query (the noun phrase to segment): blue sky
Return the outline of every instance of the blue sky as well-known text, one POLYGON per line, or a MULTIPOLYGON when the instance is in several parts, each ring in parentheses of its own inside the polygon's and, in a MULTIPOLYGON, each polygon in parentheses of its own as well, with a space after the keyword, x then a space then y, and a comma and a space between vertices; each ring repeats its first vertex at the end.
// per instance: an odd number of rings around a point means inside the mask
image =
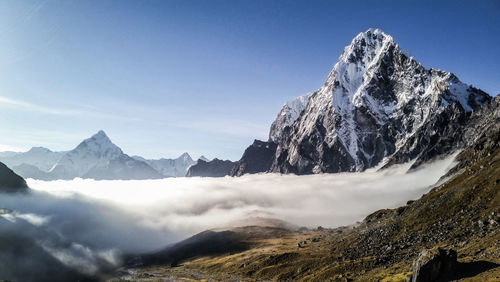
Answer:
POLYGON ((371 27, 377 27, 392 35, 399 45, 426 66, 454 72, 461 80, 480 88, 493 95, 500 93, 500 1, 213 1, 27 1, 5 0, 0 2, 0 149, 26 150, 33 146, 45 146, 54 150, 70 150, 83 139, 102 129, 129 155, 136 154, 151 158, 176 157, 186 150, 194 157, 201 155, 236 160, 254 139, 267 139, 268 128, 285 101, 320 87, 342 51, 355 35, 371 27))

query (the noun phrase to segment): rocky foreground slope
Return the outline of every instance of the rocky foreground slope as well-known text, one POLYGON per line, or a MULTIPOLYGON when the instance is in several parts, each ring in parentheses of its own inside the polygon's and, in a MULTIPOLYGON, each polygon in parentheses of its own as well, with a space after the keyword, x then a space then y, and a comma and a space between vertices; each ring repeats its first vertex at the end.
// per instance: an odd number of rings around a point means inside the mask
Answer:
POLYGON ((213 231, 190 239, 158 254, 154 260, 145 260, 141 266, 121 275, 121 279, 211 279, 217 281, 287 280, 346 281, 404 281, 413 277, 414 281, 429 281, 421 277, 450 280, 500 281, 500 130, 478 139, 457 156, 458 163, 450 172, 449 179, 415 201, 410 201, 404 206, 394 209, 379 210, 365 218, 363 222, 350 226, 333 229, 300 230, 296 231, 273 227, 254 227, 236 228, 222 232, 213 231), (196 246, 212 246, 211 250, 203 249, 203 253, 196 253, 196 246), (179 248, 187 248, 189 256, 179 257, 179 248), (436 269, 432 273, 425 269, 436 269), (443 267, 451 267, 447 272, 443 267))

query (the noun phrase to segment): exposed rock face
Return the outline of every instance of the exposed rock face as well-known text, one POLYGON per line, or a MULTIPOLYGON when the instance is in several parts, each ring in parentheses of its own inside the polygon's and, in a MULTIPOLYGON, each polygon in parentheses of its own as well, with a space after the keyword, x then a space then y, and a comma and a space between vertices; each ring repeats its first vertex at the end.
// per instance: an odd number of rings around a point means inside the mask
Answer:
POLYGON ((14 192, 25 191, 28 187, 24 179, 18 175, 16 174, 4 164, 0 162, 0 192, 14 192))
POLYGON ((253 144, 246 149, 242 157, 236 164, 231 171, 230 175, 235 176, 240 176, 244 174, 250 174, 264 172, 268 171, 270 169, 276 150, 276 144, 273 142, 266 142, 258 140, 255 140, 253 144))
POLYGON ((473 144, 478 140, 486 136, 492 135, 500 130, 500 94, 499 94, 489 102, 482 105, 478 110, 473 112, 467 124, 467 126, 463 134, 465 143, 469 146, 473 144))
POLYGON ((186 177, 193 177, 197 176, 204 177, 222 177, 230 174, 231 170, 235 166, 235 162, 227 160, 220 160, 216 158, 209 162, 199 159, 197 163, 189 168, 186 177))
POLYGON ((427 122, 418 129, 415 134, 408 138, 405 144, 395 153, 391 156, 385 165, 385 167, 395 164, 407 162, 414 159, 415 161, 411 168, 413 169, 435 157, 443 155, 454 151, 463 146, 463 131, 467 123, 468 115, 458 103, 453 103, 441 112, 430 117, 427 122))
POLYGON ((423 250, 413 264, 413 273, 409 280, 413 282, 448 281, 452 278, 457 266, 457 252, 453 250, 447 250, 439 248, 436 250, 423 250))
POLYGON ((304 174, 330 172, 360 171, 381 164, 394 164, 416 159, 417 165, 437 155, 449 152, 461 144, 461 137, 459 133, 464 127, 472 111, 491 99, 489 95, 462 82, 452 73, 431 69, 426 69, 411 57, 402 52, 392 37, 377 29, 370 29, 355 37, 350 45, 346 47, 323 86, 309 97, 303 110, 298 115, 294 107, 293 113, 286 114, 286 104, 271 128, 270 140, 278 143, 276 153, 270 171, 274 172, 304 174), (281 131, 275 128, 281 124, 281 131))

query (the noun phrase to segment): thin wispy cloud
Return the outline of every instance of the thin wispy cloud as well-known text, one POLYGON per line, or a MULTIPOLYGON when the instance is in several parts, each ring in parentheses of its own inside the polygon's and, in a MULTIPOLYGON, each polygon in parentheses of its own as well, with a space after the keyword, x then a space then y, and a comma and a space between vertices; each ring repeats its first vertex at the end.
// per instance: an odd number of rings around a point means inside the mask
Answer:
POLYGON ((24 17, 23 21, 26 22, 30 21, 40 10, 44 5, 45 5, 46 1, 41 1, 37 3, 36 3, 29 9, 27 11, 24 17))
POLYGON ((54 107, 49 107, 32 103, 27 102, 22 100, 9 98, 4 96, 0 96, 0 106, 12 107, 16 107, 16 110, 23 110, 27 111, 59 116, 81 116, 85 117, 106 119, 123 120, 130 121, 135 120, 139 119, 135 117, 116 115, 99 112, 94 112, 82 110, 74 109, 66 109, 54 107))

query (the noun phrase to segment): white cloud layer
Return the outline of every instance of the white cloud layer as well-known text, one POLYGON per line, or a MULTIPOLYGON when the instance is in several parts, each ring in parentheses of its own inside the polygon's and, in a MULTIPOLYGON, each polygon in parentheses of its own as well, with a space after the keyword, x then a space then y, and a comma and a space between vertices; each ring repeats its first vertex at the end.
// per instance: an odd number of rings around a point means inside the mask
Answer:
POLYGON ((87 274, 97 272, 102 265, 116 265, 119 261, 119 254, 152 251, 207 229, 226 226, 231 223, 248 217, 261 216, 281 219, 300 226, 315 227, 319 226, 332 227, 354 223, 377 209, 395 207, 403 204, 408 200, 417 198, 428 190, 452 164, 451 157, 412 173, 405 173, 409 165, 377 172, 373 170, 367 172, 302 176, 269 174, 251 175, 235 178, 173 178, 158 180, 134 181, 101 181, 77 179, 72 181, 46 181, 28 180, 28 184, 36 191, 28 195, 3 195, 0 199, 0 208, 12 209, 12 213, 3 215, 4 221, 0 221, 0 233, 10 225, 25 223, 17 232, 23 232, 54 258, 63 264, 87 274))
POLYGON ((172 178, 157 180, 99 181, 83 179, 53 181, 49 182, 33 180, 28 180, 29 185, 34 189, 47 192, 62 199, 81 195, 123 208, 137 216, 143 224, 179 231, 182 236, 222 225, 252 215, 272 216, 301 226, 314 227, 319 225, 333 227, 354 223, 377 209, 395 207, 421 195, 443 175, 452 162, 451 158, 431 164, 427 167, 412 173, 405 173, 409 165, 382 171, 371 170, 361 173, 328 174, 303 176, 270 174, 248 175, 241 177, 209 178, 172 178))

